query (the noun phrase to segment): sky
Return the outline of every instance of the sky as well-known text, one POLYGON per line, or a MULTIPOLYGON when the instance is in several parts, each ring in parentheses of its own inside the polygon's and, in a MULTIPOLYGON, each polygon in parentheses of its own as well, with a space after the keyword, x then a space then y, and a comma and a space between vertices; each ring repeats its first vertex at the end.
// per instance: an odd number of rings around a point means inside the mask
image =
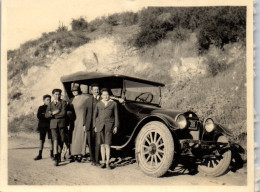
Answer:
POLYGON ((19 48, 20 44, 30 40, 39 38, 43 32, 55 31, 58 27, 61 21, 65 26, 69 26, 73 18, 76 19, 82 16, 88 21, 90 21, 97 17, 120 12, 129 11, 133 11, 135 12, 147 6, 196 6, 219 5, 230 5, 232 4, 237 6, 246 4, 242 1, 234 0, 225 1, 227 0, 206 0, 208 1, 200 0, 174 0, 160 0, 162 1, 154 0, 4 0, 2 7, 3 15, 2 22, 7 24, 4 25, 6 37, 5 39, 7 50, 19 48))
POLYGON ((90 21, 97 17, 114 13, 119 12, 128 11, 132 11, 136 12, 144 7, 144 4, 140 3, 140 1, 128 0, 59 0, 6 0, 7 28, 7 50, 19 48, 20 44, 32 39, 40 37, 43 32, 47 32, 54 31, 58 28, 60 22, 63 22, 64 25, 69 26, 73 18, 77 19, 82 16, 88 21, 90 21))

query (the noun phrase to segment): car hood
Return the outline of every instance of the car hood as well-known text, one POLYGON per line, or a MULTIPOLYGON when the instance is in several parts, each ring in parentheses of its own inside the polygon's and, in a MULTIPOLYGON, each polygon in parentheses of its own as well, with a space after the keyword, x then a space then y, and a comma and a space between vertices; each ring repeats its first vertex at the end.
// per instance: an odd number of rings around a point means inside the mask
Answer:
POLYGON ((182 111, 167 109, 163 109, 160 107, 151 105, 136 103, 132 103, 128 105, 130 106, 129 107, 136 110, 134 111, 137 112, 140 114, 145 115, 143 116, 150 115, 160 115, 167 116, 173 118, 174 118, 179 114, 184 112, 182 111))

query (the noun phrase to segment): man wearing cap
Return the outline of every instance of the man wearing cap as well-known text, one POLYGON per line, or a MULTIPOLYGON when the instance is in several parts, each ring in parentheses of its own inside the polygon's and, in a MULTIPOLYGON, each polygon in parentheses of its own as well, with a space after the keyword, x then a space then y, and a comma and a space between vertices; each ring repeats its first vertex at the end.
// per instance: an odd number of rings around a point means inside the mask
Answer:
POLYGON ((66 118, 65 118, 67 111, 67 102, 61 99, 61 94, 62 90, 60 89, 53 89, 52 94, 53 98, 52 102, 48 104, 45 115, 46 118, 51 118, 50 123, 50 127, 52 135, 53 143, 54 151, 53 149, 54 155, 55 164, 57 167, 61 159, 61 151, 63 147, 65 137, 66 127, 66 118))

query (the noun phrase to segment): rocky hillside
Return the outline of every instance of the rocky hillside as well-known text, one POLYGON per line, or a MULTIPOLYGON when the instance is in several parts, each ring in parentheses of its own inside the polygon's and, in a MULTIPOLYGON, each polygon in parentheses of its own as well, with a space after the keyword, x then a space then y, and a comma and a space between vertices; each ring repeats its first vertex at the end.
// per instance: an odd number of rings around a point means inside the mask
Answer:
MULTIPOLYGON (((163 107, 172 108, 172 109, 193 110, 202 118, 210 116, 231 129, 235 134, 234 140, 238 141, 246 148, 246 55, 244 42, 237 41, 229 42, 219 46, 213 44, 201 54, 199 31, 179 28, 170 32, 168 28, 164 37, 150 45, 135 45, 142 31, 142 24, 132 19, 121 20, 113 24, 113 17, 94 20, 92 23, 89 23, 88 28, 84 25, 84 29, 76 28, 75 30, 69 31, 63 28, 51 33, 45 34, 40 39, 28 42, 22 45, 19 50, 8 51, 8 102, 9 131, 31 131, 35 129, 37 121, 35 114, 39 105, 42 103, 42 95, 50 94, 53 88, 63 88, 59 80, 62 75, 66 75, 77 71, 91 71, 117 73, 159 81, 167 85, 163 90, 163 107), (130 24, 125 22, 131 20, 130 24)), ((127 14, 130 18, 134 18, 136 15, 127 14)), ((167 19, 169 16, 165 15, 161 19, 167 19)), ((86 22, 81 19, 80 22, 86 22)))

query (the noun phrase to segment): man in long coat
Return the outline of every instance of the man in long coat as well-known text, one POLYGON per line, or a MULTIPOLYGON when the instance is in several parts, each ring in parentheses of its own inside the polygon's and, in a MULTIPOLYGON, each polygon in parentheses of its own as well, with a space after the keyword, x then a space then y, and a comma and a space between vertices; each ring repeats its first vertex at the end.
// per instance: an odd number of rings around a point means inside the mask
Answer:
POLYGON ((101 100, 99 93, 100 89, 98 84, 93 84, 92 83, 91 88, 92 95, 88 98, 87 103, 86 120, 85 127, 87 134, 87 143, 89 147, 90 156, 91 162, 92 160, 92 165, 96 165, 97 167, 100 163, 99 162, 100 143, 96 143, 96 138, 95 140, 96 134, 93 128, 93 115, 96 104, 101 100))

